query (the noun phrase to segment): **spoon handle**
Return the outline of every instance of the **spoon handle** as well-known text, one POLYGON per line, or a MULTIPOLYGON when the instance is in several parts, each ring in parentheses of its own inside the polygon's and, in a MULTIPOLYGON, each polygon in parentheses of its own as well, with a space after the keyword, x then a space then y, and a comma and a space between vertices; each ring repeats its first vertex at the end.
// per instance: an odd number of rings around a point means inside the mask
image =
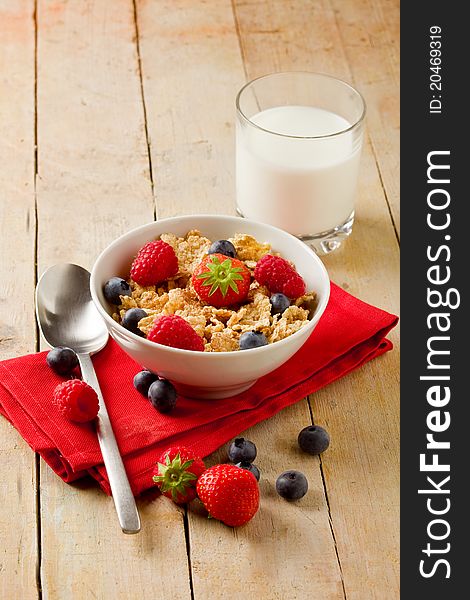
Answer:
POLYGON ((108 477, 119 521, 123 532, 127 534, 134 534, 140 531, 140 519, 134 498, 116 440, 90 355, 86 354, 78 354, 79 361, 83 378, 97 393, 100 407, 96 422, 97 435, 108 477))

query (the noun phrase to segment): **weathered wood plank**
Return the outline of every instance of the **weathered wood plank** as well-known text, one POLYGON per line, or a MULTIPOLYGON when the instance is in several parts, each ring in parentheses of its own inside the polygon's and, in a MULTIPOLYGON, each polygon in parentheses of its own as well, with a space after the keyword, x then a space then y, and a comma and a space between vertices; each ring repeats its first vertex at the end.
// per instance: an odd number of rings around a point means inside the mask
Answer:
MULTIPOLYGON (((323 600, 344 600, 343 578, 337 561, 334 541, 329 523, 329 513, 324 493, 319 461, 299 450, 296 441, 299 430, 311 423, 307 402, 301 401, 268 420, 260 423, 242 434, 257 444, 258 452, 256 463, 261 472, 260 485, 260 509, 253 521, 241 528, 231 529, 220 523, 206 518, 204 510, 196 503, 192 504, 190 516, 190 542, 195 598, 223 599, 229 595, 235 599, 289 600, 304 597, 306 593, 323 600), (309 493, 298 502, 289 502, 281 498, 274 489, 278 474, 289 469, 297 469, 305 474, 309 482, 309 493)), ((225 447, 210 457, 209 464, 228 461, 225 447)))
POLYGON ((398 233, 400 229, 399 178, 399 149, 400 145, 399 130, 400 123, 399 84, 399 0, 331 0, 345 53, 354 83, 362 90, 368 101, 368 130, 396 228, 398 233))
MULTIPOLYGON (((0 0, 0 65, 1 81, 0 104, 0 254, 3 267, 0 282, 0 360, 35 351, 36 335, 34 316, 35 241, 34 156, 34 87, 35 77, 34 54, 35 49, 34 2, 30 0, 12 2, 0 0)), ((35 455, 7 421, 0 416, 0 457, 2 468, 0 490, 0 597, 15 600, 37 599, 36 568, 38 557, 36 519, 36 488, 35 455)))
MULTIPOLYGON (((40 0, 38 12, 38 115, 39 158, 38 213, 39 226, 38 251, 39 273, 55 262, 72 261, 90 268, 98 253, 113 239, 130 228, 152 220, 154 208, 149 171, 135 35, 134 9, 131 0, 121 0, 112 3, 102 0, 75 2, 40 0)), ((161 498, 152 503, 139 502, 143 525, 142 533, 127 537, 120 531, 112 500, 95 488, 88 489, 65 484, 42 463, 41 474, 42 543, 43 555, 41 572, 44 596, 50 599, 77 598, 124 599, 145 597, 166 598, 169 589, 178 598, 190 598, 188 570, 182 513, 172 504, 161 498)))
MULTIPOLYGON (((398 570, 399 487, 398 452, 398 354, 397 350, 313 396, 314 417, 332 433, 332 447, 322 458, 323 471, 347 600, 363 600, 367 588, 367 598, 397 598, 399 589, 398 570)), ((337 25, 338 17, 327 2, 291 2, 274 0, 263 4, 235 2, 241 45, 249 78, 277 70, 309 70, 327 72, 351 81, 351 73, 337 25)), ((353 294, 393 312, 398 312, 399 271, 397 242, 376 164, 381 155, 374 156, 370 143, 366 143, 362 163, 355 230, 351 238, 340 251, 326 258, 325 262, 333 279, 353 294)), ((378 111, 379 96, 374 94, 369 97, 367 88, 365 94, 371 112, 378 111)), ((389 82, 389 101, 393 107, 396 94, 393 82, 389 82)), ((370 18, 364 13, 363 22, 366 29, 370 18)), ((370 129, 376 130, 377 125, 373 120, 369 124, 370 129)), ((397 332, 393 332, 391 338, 397 342, 397 332)))
MULTIPOLYGON (((245 65, 241 62, 230 2, 141 2, 137 4, 141 37, 142 68, 159 216, 193 212, 233 212, 233 97, 244 81, 244 67, 249 78, 274 70, 305 69, 325 71, 356 82, 368 100, 370 145, 365 148, 355 232, 344 248, 325 260, 333 279, 362 298, 394 311, 398 311, 397 250, 377 167, 397 222, 396 133, 397 3, 384 0, 372 5, 367 0, 234 3, 245 65)), ((191 561, 195 598, 296 598, 308 591, 325 600, 345 597, 354 598, 398 598, 398 355, 395 351, 312 397, 314 416, 330 430, 334 442, 321 461, 330 506, 326 505, 319 462, 295 451, 295 434, 310 420, 305 402, 246 432, 259 446, 258 464, 262 470, 262 509, 251 525, 236 531, 204 519, 195 505, 189 515, 191 561), (287 505, 272 492, 276 475, 287 466, 301 469, 309 476, 311 491, 299 505, 287 505), (344 579, 342 583, 328 520, 330 513, 344 579)), ((54 262, 71 260, 90 267, 100 249, 122 232, 154 217, 131 0, 74 3, 39 1, 39 272, 54 262)), ((176 598, 190 598, 182 513, 164 498, 139 505, 144 525, 142 535, 125 539, 120 533, 111 501, 95 489, 66 486, 42 463, 41 489, 44 598, 103 598, 164 597, 167 589, 176 598)), ((34 33, 31 2, 0 0, 0 69, 4 94, 0 95, 0 182, 3 196, 1 253, 6 265, 15 263, 15 275, 4 272, 1 285, 1 358, 34 350, 34 321, 32 299, 34 276, 34 33)), ((37 598, 34 570, 36 556, 33 455, 15 432, 0 420, 4 495, 9 501, 0 510, 0 595, 10 598, 37 598), (18 473, 22 494, 15 488, 18 473)), ((225 458, 222 450, 211 461, 225 458)))
POLYGON ((240 60, 238 46, 229 3, 225 0, 208 1, 173 1, 165 0, 161 2, 137 2, 144 89, 146 101, 158 215, 161 218, 183 213, 233 213, 235 209, 234 194, 234 98, 244 79, 243 65, 240 60))
MULTIPOLYGON (((137 2, 144 89, 148 115, 158 212, 160 216, 200 212, 234 213, 234 190, 233 126, 235 96, 245 79, 231 4, 225 0, 207 3, 182 0, 176 2, 137 2)), ((270 421, 253 428, 246 434, 258 444, 262 473, 262 508, 254 520, 241 530, 233 530, 203 517, 195 504, 189 511, 191 568, 195 598, 283 598, 294 598, 308 590, 312 595, 327 600, 344 598, 340 572, 331 531, 318 461, 300 454, 293 443, 299 430, 309 422, 308 405, 303 401, 270 421), (288 505, 277 496, 273 487, 277 475, 288 467, 296 467, 308 473, 313 491, 298 506, 288 505)), ((210 458, 212 462, 227 459, 222 451, 210 458)))

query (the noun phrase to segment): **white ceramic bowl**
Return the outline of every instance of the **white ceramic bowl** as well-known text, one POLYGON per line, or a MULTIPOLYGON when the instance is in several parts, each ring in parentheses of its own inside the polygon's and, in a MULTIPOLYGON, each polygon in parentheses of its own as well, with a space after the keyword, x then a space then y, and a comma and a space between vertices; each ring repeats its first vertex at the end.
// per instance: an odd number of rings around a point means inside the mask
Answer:
POLYGON ((277 228, 238 217, 210 215, 189 215, 160 220, 137 228, 120 237, 108 246, 97 259, 92 270, 90 284, 93 301, 104 320, 111 336, 138 364, 172 381, 180 392, 188 396, 211 399, 228 397, 246 390, 260 378, 283 364, 303 345, 314 329, 326 308, 329 299, 330 285, 328 274, 322 262, 310 248, 293 236, 277 228), (274 250, 293 262, 305 281, 308 290, 314 290, 318 296, 318 305, 309 323, 290 337, 263 347, 243 351, 211 353, 190 351, 172 348, 149 341, 130 332, 112 319, 113 307, 104 299, 103 288, 106 281, 113 276, 127 278, 133 258, 144 244, 166 232, 182 236, 192 229, 196 229, 212 240, 229 238, 240 232, 254 236, 259 242, 269 242, 274 250))

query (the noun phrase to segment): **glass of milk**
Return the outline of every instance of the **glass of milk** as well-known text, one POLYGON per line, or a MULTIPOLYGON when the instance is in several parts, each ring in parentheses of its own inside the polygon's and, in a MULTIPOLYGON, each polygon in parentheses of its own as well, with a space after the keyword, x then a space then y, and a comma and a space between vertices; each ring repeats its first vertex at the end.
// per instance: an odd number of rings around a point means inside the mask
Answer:
POLYGON ((309 244, 321 255, 336 250, 351 233, 354 219, 354 206, 363 136, 365 105, 362 95, 346 83, 328 75, 305 72, 286 72, 263 76, 245 85, 237 95, 236 174, 237 211, 241 216, 274 225, 299 237, 309 244))

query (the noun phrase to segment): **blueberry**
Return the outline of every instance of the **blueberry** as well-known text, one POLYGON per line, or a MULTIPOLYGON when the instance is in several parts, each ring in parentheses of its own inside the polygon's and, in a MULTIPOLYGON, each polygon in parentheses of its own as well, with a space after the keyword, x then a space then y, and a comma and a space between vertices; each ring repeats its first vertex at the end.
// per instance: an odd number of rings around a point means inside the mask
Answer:
POLYGON ((297 500, 303 497, 307 493, 308 487, 308 482, 304 474, 295 470, 289 470, 282 473, 276 480, 276 490, 280 496, 288 500, 297 500))
POLYGON ((76 354, 72 349, 65 347, 54 347, 47 355, 46 360, 48 365, 59 375, 69 375, 78 365, 78 358, 76 354))
POLYGON ((234 463, 243 462, 252 462, 255 460, 257 453, 256 447, 254 443, 242 437, 236 439, 229 445, 228 452, 228 457, 230 461, 234 463))
POLYGON ((278 314, 282 314, 290 305, 290 299, 282 293, 277 293, 272 295, 270 299, 271 307, 271 311, 272 315, 278 314))
POLYGON ((143 395, 147 397, 150 385, 158 379, 157 375, 147 370, 143 370, 136 374, 133 380, 133 384, 136 390, 143 395))
POLYGON ((251 349, 264 346, 268 344, 268 341, 265 335, 260 332, 251 331, 243 333, 240 337, 239 344, 240 350, 251 349))
POLYGON ((330 441, 330 437, 327 431, 323 428, 317 425, 311 425, 301 430, 298 436, 298 444, 303 451, 313 455, 319 454, 323 452, 328 448, 330 441))
POLYGON ((230 241, 226 240, 219 240, 214 242, 213 242, 208 251, 208 254, 220 253, 227 257, 236 258, 236 250, 234 246, 230 241))
POLYGON ((147 316, 147 312, 145 310, 138 308, 131 308, 125 312, 122 322, 123 327, 136 334, 142 337, 146 336, 137 326, 139 321, 147 316))
POLYGON ((104 295, 107 301, 113 304, 117 305, 121 304, 120 296, 131 296, 131 290, 130 286, 124 279, 117 277, 113 277, 107 281, 104 287, 104 295))
POLYGON ((168 380, 159 379, 151 384, 148 390, 148 398, 155 409, 162 413, 168 413, 172 411, 176 405, 177 397, 176 391, 173 385, 168 380))
POLYGON ((242 468, 251 472, 255 477, 258 482, 260 479, 260 472, 257 466, 249 462, 247 462, 243 461, 236 464, 236 466, 242 468))

